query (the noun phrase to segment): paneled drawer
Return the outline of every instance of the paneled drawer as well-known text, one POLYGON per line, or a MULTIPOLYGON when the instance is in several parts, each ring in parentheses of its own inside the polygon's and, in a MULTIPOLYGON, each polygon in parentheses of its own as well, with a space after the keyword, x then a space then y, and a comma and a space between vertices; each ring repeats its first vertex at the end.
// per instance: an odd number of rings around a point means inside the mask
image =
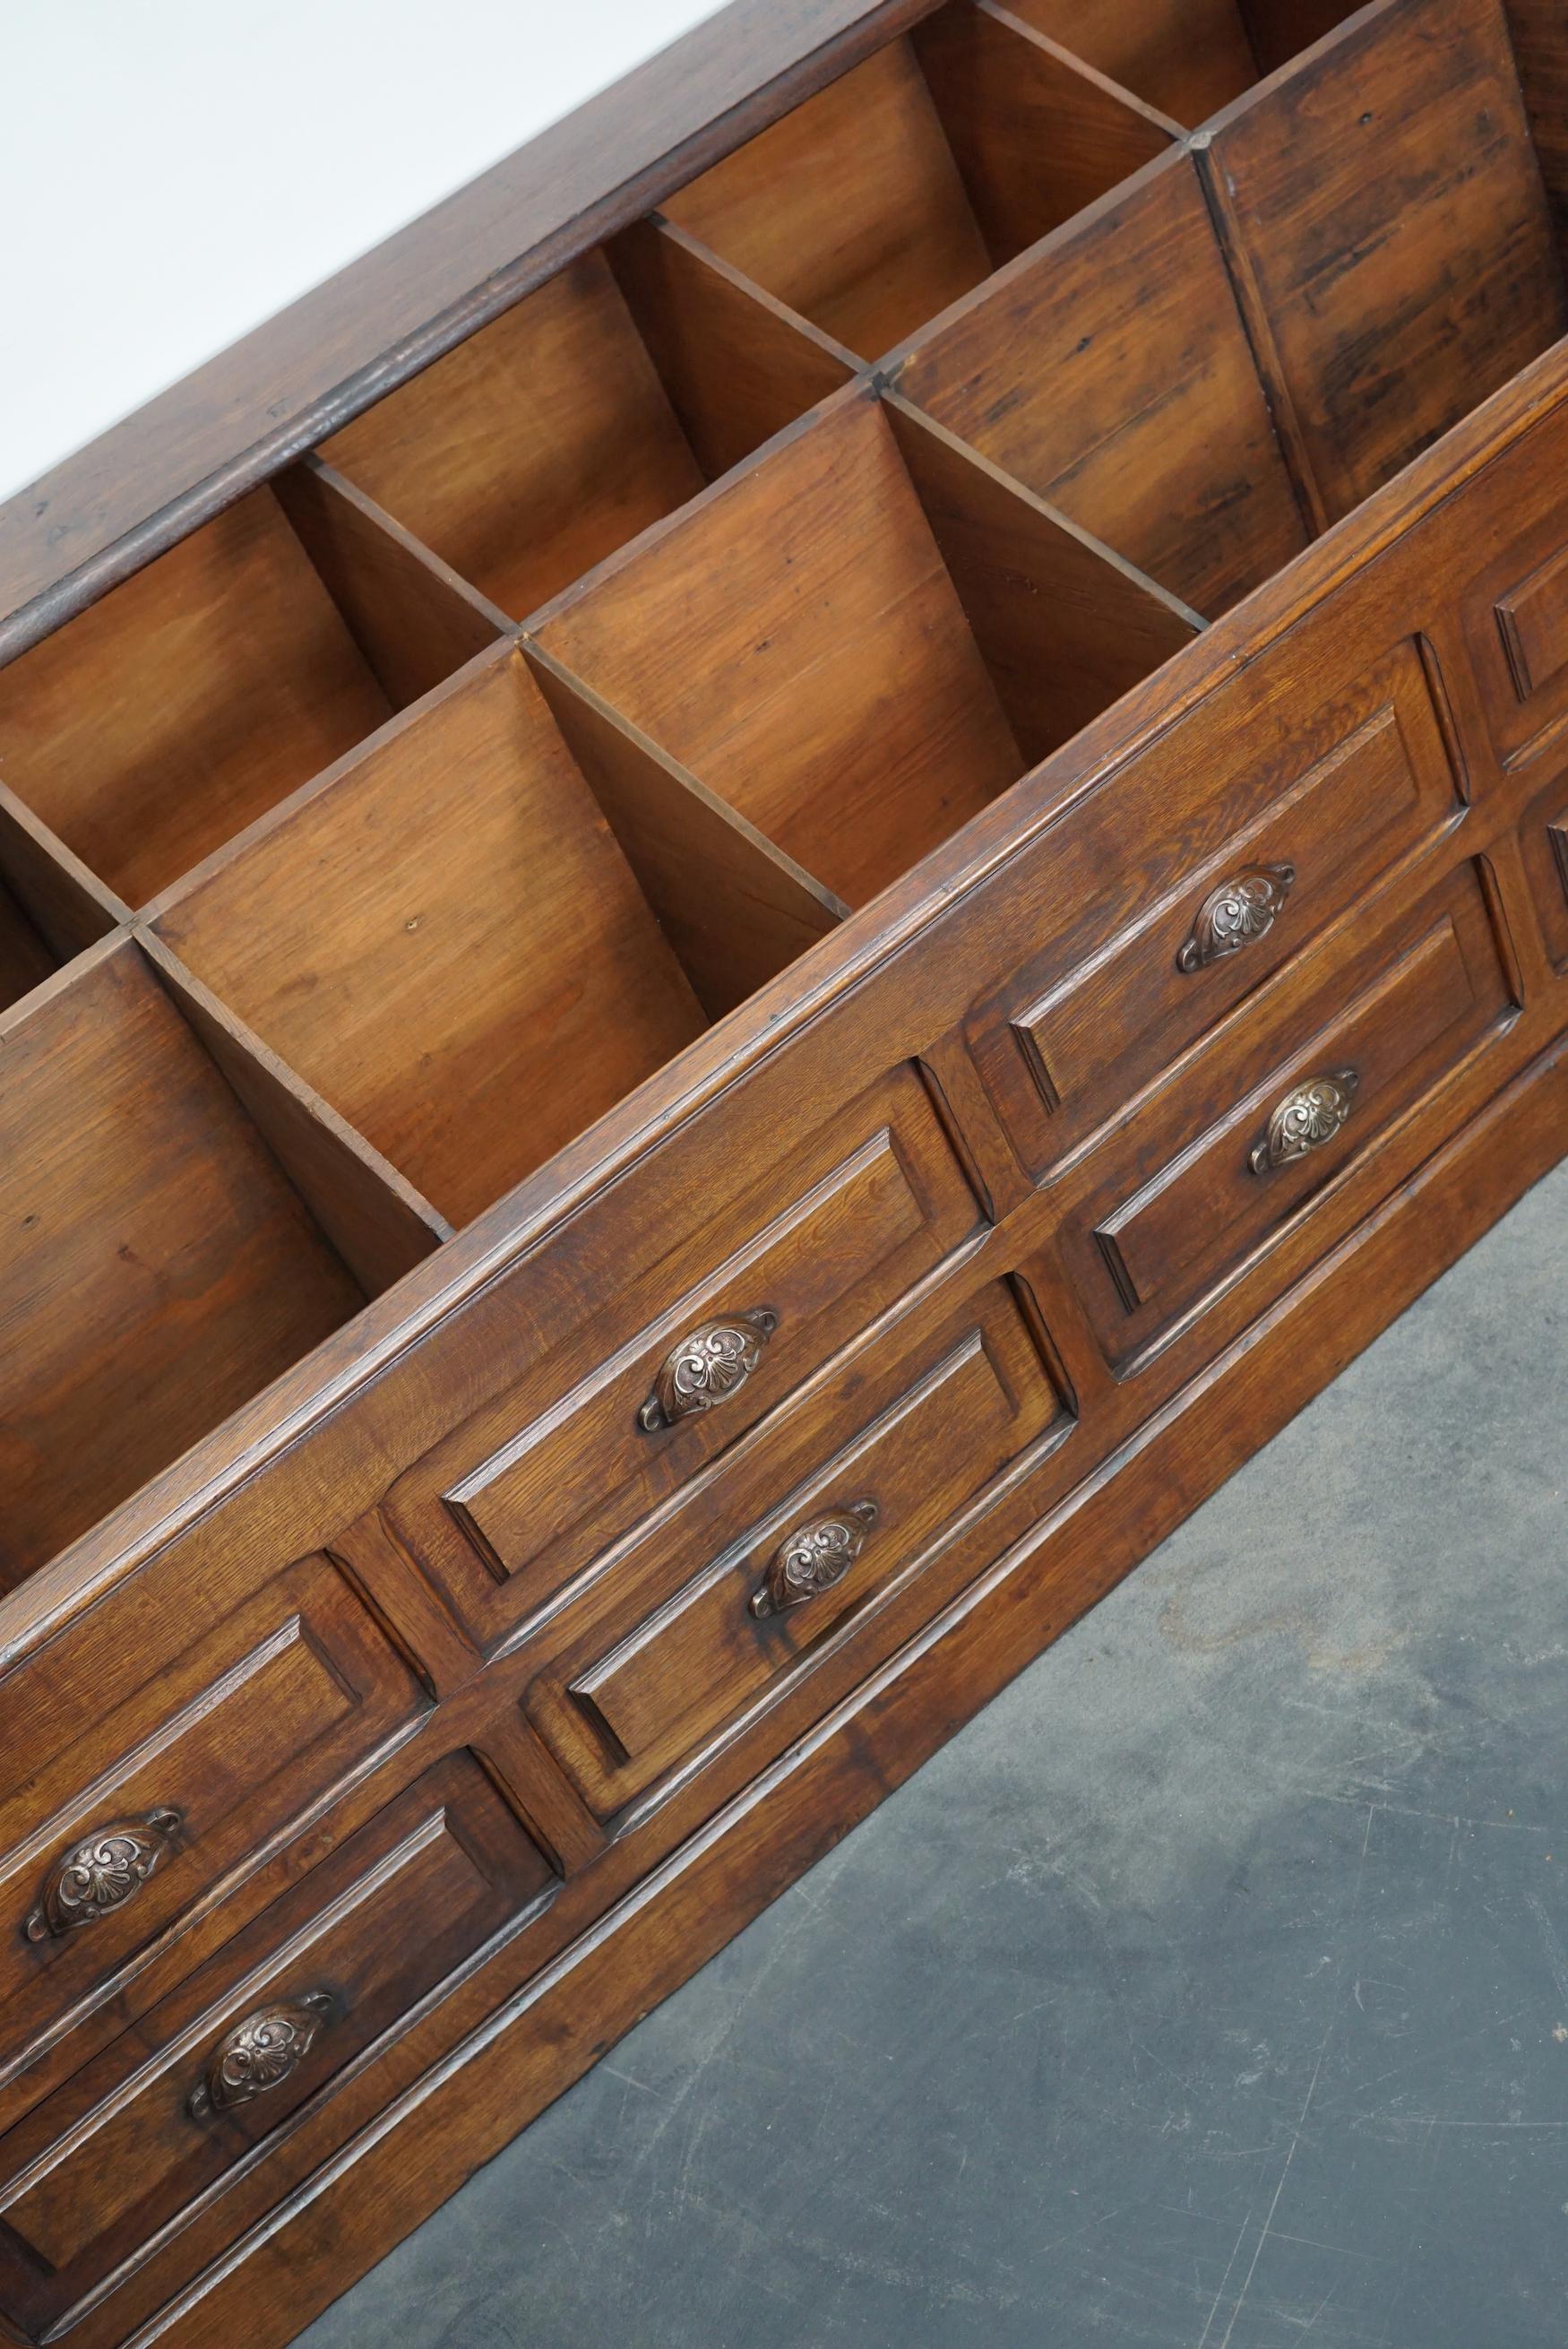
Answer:
POLYGON ((1568 417, 1560 409, 1550 413, 1414 533, 1403 558, 1454 578, 1460 618, 1497 758, 1505 769, 1525 764, 1559 739, 1568 723, 1568 417))
POLYGON ((424 1693, 349 1584, 325 1557, 300 1558, 201 1635, 202 1595, 131 1583, 6 1683, 7 1730, 51 1752, 28 1779, 0 1795, 0 2084, 67 2020, 77 2027, 112 1992, 123 2000, 139 1960, 241 1866, 426 1709, 424 1693))
POLYGON ((1364 943, 1343 936, 1295 965, 1234 1017, 1198 1057, 1160 1088, 1086 1171, 1086 1195, 1064 1226, 1063 1250, 1110 1363, 1130 1371, 1150 1347, 1248 1267, 1401 1117, 1425 1101, 1486 1039, 1511 1023, 1515 1010, 1487 891, 1477 865, 1460 864, 1436 889, 1364 943))
POLYGON ((1140 759, 1066 817, 1047 838, 1051 901, 1071 908, 1039 947, 977 1005, 967 1026, 972 1050, 1028 1170, 1041 1179, 1299 948, 1357 902, 1378 874, 1457 819, 1461 804, 1417 641, 1404 638, 1367 665, 1363 646, 1332 619, 1313 622, 1324 683, 1314 713, 1288 661, 1290 640, 1268 657, 1284 698, 1225 688, 1140 759))
POLYGON ((922 1568, 949 1522, 1014 1459, 1070 1424, 1039 1352, 1024 1302, 1009 1281, 993 1281, 957 1307, 915 1316, 920 1333, 883 1334, 727 1459, 696 1494, 611 1568, 586 1599, 550 1625, 526 1701, 529 1716, 598 1816, 608 1820, 677 1770, 707 1756, 922 1568))
POLYGON ((903 1064, 838 1114, 741 1199, 719 1206, 649 1289, 655 1318, 564 1391, 546 1362, 392 1485, 384 1512, 482 1641, 517 1626, 546 1604, 980 1227, 980 1209, 916 1070, 903 1064))
POLYGON ((552 1868, 469 1753, 449 1754, 388 1805, 0 2141, 0 2308, 33 2339, 63 2328, 174 2224, 275 2151, 344 2075, 500 1931, 521 1930, 544 1909, 558 1885, 552 1868))
POLYGON ((1559 774, 1532 799, 1520 823, 1521 848, 1532 895, 1550 957, 1559 973, 1568 973, 1568 777, 1559 774))

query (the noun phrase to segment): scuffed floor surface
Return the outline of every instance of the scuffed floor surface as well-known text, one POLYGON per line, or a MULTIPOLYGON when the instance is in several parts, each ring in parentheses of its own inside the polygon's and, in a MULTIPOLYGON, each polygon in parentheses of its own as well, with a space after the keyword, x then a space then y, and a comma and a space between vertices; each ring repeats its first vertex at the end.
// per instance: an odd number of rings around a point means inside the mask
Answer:
POLYGON ((880 1810, 303 2337, 314 2349, 1563 2349, 1568 2307, 1568 1169, 1560 1170, 1141 1568, 880 1810))

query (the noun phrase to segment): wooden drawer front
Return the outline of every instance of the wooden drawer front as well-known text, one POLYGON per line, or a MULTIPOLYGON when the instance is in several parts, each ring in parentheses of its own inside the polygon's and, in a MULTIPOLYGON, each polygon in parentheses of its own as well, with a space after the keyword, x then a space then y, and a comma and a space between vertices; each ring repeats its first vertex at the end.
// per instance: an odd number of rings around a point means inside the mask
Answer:
POLYGON ((527 1401, 484 1414, 393 1488, 387 1515, 443 1580, 441 1547, 429 1537, 428 1514, 437 1498, 483 1559, 492 1589, 486 1627, 514 1626, 561 1590, 979 1227, 979 1210, 917 1071, 902 1065, 820 1133, 766 1185, 716 1217, 697 1248, 682 1257, 680 1288, 661 1297, 658 1319, 561 1393, 547 1376, 531 1381, 527 1401), (675 1355, 713 1358, 714 1333, 724 1366, 717 1387, 694 1392, 685 1377, 669 1412, 657 1405, 661 1376, 675 1355))
POLYGON ((1533 900, 1552 961, 1559 972, 1568 972, 1568 781, 1559 777, 1532 801, 1521 824, 1521 845, 1533 900))
POLYGON ((535 1724, 600 1816, 608 1817, 734 1729, 919 1567, 943 1526, 1008 1462, 1066 1418, 1010 1284, 995 1282, 934 1321, 889 1364, 882 1346, 834 1374, 795 1411, 727 1462, 703 1493, 594 1589, 583 1607, 551 1628, 552 1659, 532 1685, 526 1704, 535 1724), (753 1610, 778 1556, 792 1538, 815 1526, 837 1578, 801 1603, 753 1610))
POLYGON ((0 2006, 5 2013, 0 2080, 18 2069, 41 2033, 108 1996, 143 1951, 224 1878, 424 1708, 423 1693, 338 1570, 323 1556, 299 1560, 188 1649, 160 1643, 154 1624, 137 1613, 134 1584, 116 1599, 123 1638, 122 1677, 99 1690, 119 1703, 81 1708, 65 1723, 81 1733, 31 1780, 0 1801, 0 2006))
POLYGON ((1371 944, 1347 954, 1341 941, 1285 974, 1188 1069, 1171 1080, 1107 1152, 1105 1174, 1066 1235, 1067 1250, 1109 1361, 1123 1367, 1205 1297, 1241 1271, 1402 1114, 1426 1096, 1513 1011, 1490 907, 1475 866, 1467 864, 1371 944), (1334 1083, 1349 1114, 1336 1128, 1334 1093, 1302 1107, 1312 1145, 1293 1155, 1292 1135, 1274 1123, 1306 1085, 1334 1083))
POLYGON ((1417 645, 1406 639, 1353 678, 1297 730, 1281 737, 1278 710, 1268 702, 1238 726, 1224 694, 1066 822, 1053 838, 1052 874, 1080 878, 1086 912, 1104 898, 1107 876, 1130 864, 1147 877, 1145 903, 1109 908, 1097 937, 1093 922, 1052 944, 989 999, 971 1024, 972 1047, 1030 1172, 1043 1176, 1285 960, 1363 895, 1373 876, 1453 821, 1460 805, 1417 645))
POLYGON ((292 2120, 499 1930, 536 1916, 557 1883, 548 1864, 471 1755, 449 1755, 367 1824, 0 2142, 0 2293, 5 2312, 33 2337, 61 2324, 183 2213, 285 2137, 292 2120))
POLYGON ((1405 559, 1453 578, 1465 636, 1497 757, 1505 769, 1522 764, 1559 737, 1568 719, 1568 413, 1558 409, 1544 418, 1412 534, 1405 559))

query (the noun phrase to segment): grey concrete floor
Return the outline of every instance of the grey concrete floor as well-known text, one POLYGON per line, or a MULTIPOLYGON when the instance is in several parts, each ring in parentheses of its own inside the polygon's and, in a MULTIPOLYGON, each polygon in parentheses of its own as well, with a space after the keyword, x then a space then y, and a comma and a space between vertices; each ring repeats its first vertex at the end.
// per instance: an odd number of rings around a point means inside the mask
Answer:
POLYGON ((1568 1169, 1559 1171, 1165 1546, 884 1806, 303 2337, 314 2349, 1105 2349, 1563 2348, 1568 2320, 1568 1169))

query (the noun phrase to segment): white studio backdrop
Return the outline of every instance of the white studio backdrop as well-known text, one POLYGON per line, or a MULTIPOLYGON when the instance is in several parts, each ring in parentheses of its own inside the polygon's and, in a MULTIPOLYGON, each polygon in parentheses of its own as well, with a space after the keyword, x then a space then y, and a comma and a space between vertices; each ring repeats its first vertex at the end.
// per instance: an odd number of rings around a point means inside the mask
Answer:
POLYGON ((0 153, 0 310, 5 324, 0 380, 0 500, 15 492, 717 9, 715 0, 5 0, 0 6, 0 85, 5 91, 0 153))

